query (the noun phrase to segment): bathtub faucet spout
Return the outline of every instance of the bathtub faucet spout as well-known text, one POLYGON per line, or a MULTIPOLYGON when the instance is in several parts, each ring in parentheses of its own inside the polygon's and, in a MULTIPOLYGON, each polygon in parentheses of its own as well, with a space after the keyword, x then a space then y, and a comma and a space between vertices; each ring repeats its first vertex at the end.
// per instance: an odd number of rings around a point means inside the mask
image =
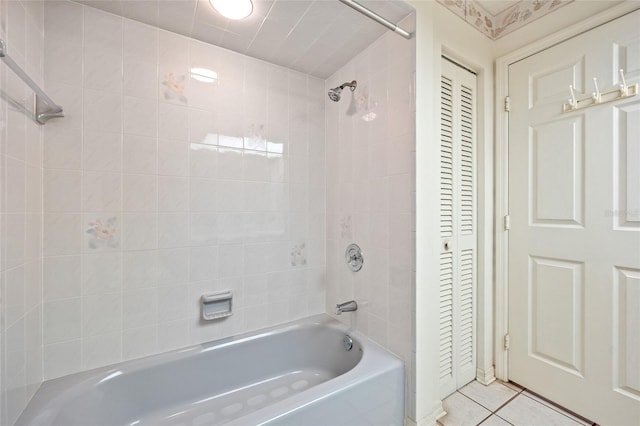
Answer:
POLYGON ((352 300, 346 302, 337 304, 336 307, 336 314, 339 315, 343 313, 344 312, 349 312, 356 311, 357 309, 357 305, 356 301, 352 300))

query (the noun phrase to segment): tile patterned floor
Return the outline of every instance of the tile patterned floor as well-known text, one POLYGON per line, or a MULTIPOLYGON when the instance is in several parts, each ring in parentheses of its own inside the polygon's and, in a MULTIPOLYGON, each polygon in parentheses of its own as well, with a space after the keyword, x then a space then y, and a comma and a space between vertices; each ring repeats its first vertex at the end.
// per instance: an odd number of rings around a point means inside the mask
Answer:
POLYGON ((541 426, 591 426, 596 424, 579 418, 541 399, 523 388, 511 383, 505 383, 497 381, 486 387, 475 380, 448 397, 443 402, 447 415, 438 421, 438 425, 449 426, 474 426, 478 425, 487 426, 541 426))

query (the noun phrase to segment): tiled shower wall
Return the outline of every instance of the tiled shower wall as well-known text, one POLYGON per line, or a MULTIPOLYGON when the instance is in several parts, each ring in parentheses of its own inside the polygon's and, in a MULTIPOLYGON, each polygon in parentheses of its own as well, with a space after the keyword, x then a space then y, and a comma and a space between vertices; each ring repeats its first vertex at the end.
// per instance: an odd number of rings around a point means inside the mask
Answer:
MULTIPOLYGON (((33 92, 8 68, 3 63, 0 67, 0 146, 0 239, 1 243, 0 274, 0 424, 12 424, 23 409, 42 381, 42 250, 42 128, 26 115, 33 116, 33 92)), ((37 82, 42 85, 43 33, 43 11, 41 2, 1 0, 0 5, 0 37, 5 43, 9 56, 37 82)))
MULTIPOLYGON (((357 312, 343 314, 336 317, 353 326, 403 359, 407 370, 407 415, 413 413, 414 395, 412 367, 415 350, 414 344, 415 218, 415 108, 414 96, 415 39, 407 40, 391 32, 387 32, 327 80, 325 90, 356 79, 359 86, 353 93, 345 88, 340 102, 326 101, 327 170, 332 170, 327 175, 327 312, 334 312, 336 303, 354 299, 359 303, 357 312), (345 261, 345 249, 350 242, 358 244, 364 252, 364 266, 359 272, 350 272, 345 261)), ((412 31, 415 26, 415 17, 411 14, 401 25, 412 31)))
POLYGON ((324 311, 325 252, 324 81, 71 2, 49 1, 45 3, 45 87, 52 97, 64 106, 68 117, 48 123, 44 130, 43 342, 45 379, 276 324, 324 311), (209 323, 200 320, 199 299, 203 293, 229 289, 234 292, 234 316, 209 323))

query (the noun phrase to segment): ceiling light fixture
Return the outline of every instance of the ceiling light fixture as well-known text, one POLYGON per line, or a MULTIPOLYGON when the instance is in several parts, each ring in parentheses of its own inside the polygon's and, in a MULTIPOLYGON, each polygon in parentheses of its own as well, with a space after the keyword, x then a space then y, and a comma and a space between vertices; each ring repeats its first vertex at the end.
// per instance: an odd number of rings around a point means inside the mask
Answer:
POLYGON ((253 12, 253 5, 251 0, 209 0, 213 8, 226 18, 234 20, 239 20, 247 17, 253 12))

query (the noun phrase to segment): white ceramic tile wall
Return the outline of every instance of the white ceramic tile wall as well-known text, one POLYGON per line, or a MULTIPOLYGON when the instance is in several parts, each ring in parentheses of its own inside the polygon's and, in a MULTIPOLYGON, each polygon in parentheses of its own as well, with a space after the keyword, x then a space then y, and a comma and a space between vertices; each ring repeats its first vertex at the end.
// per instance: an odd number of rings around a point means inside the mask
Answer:
MULTIPOLYGON (((1 302, 0 325, 0 424, 12 424, 42 381, 42 254, 41 248, 42 236, 42 129, 19 109, 26 108, 32 113, 32 93, 12 71, 2 64, 0 68, 0 89, 4 98, 0 101, 0 238, 0 298, 1 302)), ((41 2, 1 0, 0 5, 0 38, 5 41, 9 55, 39 84, 43 84, 43 7, 41 2)))
MULTIPOLYGON (((354 299, 358 302, 358 311, 337 316, 340 320, 350 323, 376 341, 398 355, 405 361, 408 379, 412 377, 412 354, 415 350, 413 337, 415 262, 414 256, 415 226, 415 116, 414 91, 415 43, 389 31, 326 81, 325 90, 355 79, 359 84, 353 93, 345 88, 340 103, 325 100, 326 124, 327 177, 327 312, 334 312, 336 303, 354 299), (364 265, 361 271, 354 273, 347 268, 344 255, 346 247, 351 242, 359 243, 364 253, 364 265)), ((408 380, 407 413, 412 413, 412 383, 408 380)), ((415 17, 411 15, 402 22, 403 27, 414 28, 415 17)))
POLYGON ((53 97, 64 106, 68 117, 48 123, 44 132, 44 331, 44 379, 49 379, 74 372, 284 322, 324 311, 325 252, 324 81, 75 3, 50 1, 45 3, 45 85, 53 97), (202 293, 227 289, 234 291, 234 316, 208 324, 199 319, 199 299, 202 293), (217 81, 203 82, 189 72, 198 67, 217 72, 217 81))
MULTIPOLYGON (((66 108, 67 118, 50 122, 44 129, 44 155, 27 144, 23 158, 17 145, 3 143, 3 176, 7 176, 2 198, 3 228, 3 299, 13 299, 6 288, 23 291, 15 310, 6 304, 3 317, 17 322, 21 334, 3 332, 3 368, 7 365, 6 348, 19 347, 22 383, 20 404, 11 404, 13 413, 8 412, 5 391, 3 415, 17 415, 31 393, 24 385, 40 383, 42 370, 26 368, 28 362, 43 366, 45 379, 294 319, 324 310, 325 301, 331 313, 335 302, 355 298, 361 304, 354 321, 358 328, 405 359, 411 370, 414 215, 413 45, 389 32, 324 84, 320 80, 70 2, 48 2, 38 15, 45 27, 44 83, 49 94, 66 108), (229 288, 236 292, 236 315, 219 323, 205 324, 199 320, 197 301, 202 292, 229 288), (356 276, 345 270, 342 255, 349 240, 363 245, 369 266, 356 276), (348 91, 339 105, 325 100, 326 89, 356 77, 360 84, 352 101, 348 91), (190 79, 190 68, 210 68, 219 74, 213 85, 190 79), (42 343, 45 347, 28 360, 26 346, 42 343), (35 254, 35 268, 25 266, 25 252, 35 254), (328 277, 325 281, 325 237, 328 246, 328 277), (325 175, 325 152, 332 173, 325 175), (7 286, 17 280, 31 285, 7 286), (38 281, 43 261, 44 283, 38 281), (324 281, 330 285, 326 299, 324 281), (327 143, 325 151, 325 107, 327 143)), ((7 128, 2 139, 10 141, 11 123, 27 121, 2 105, 7 128)), ((31 125, 24 124, 25 143, 31 125)))

